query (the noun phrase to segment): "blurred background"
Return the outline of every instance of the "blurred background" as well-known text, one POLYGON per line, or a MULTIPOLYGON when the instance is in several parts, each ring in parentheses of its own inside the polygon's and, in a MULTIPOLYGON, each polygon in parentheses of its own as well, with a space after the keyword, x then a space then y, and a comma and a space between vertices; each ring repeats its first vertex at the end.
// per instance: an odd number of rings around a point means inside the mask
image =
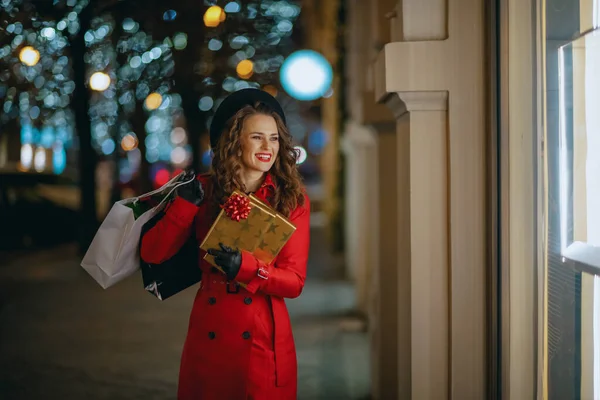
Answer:
POLYGON ((260 88, 276 96, 283 105, 289 121, 289 128, 302 155, 298 163, 307 184, 317 188, 322 182, 322 155, 332 130, 339 129, 339 121, 323 122, 323 103, 328 99, 339 108, 333 77, 339 75, 337 34, 325 44, 306 33, 311 31, 311 14, 320 13, 297 1, 239 2, 203 2, 175 1, 166 6, 160 2, 112 1, 25 1, 3 1, 1 10, 3 19, 0 87, 2 134, 0 145, 0 171, 2 178, 2 217, 19 231, 2 232, 1 249, 10 249, 46 246, 78 239, 84 249, 96 227, 116 199, 131 197, 161 186, 183 169, 192 167, 201 172, 207 171, 211 161, 208 131, 213 113, 225 96, 234 91, 249 87, 260 88), (36 224, 11 219, 22 217, 29 214, 36 224), (39 226, 52 227, 53 235, 39 231, 39 226))

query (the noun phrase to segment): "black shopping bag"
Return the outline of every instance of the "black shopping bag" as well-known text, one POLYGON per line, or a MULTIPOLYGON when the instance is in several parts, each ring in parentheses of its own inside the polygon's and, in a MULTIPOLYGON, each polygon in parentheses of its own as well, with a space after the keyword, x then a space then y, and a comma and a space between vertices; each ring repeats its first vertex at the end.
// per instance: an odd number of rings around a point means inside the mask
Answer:
MULTIPOLYGON (((144 289, 162 301, 178 293, 199 282, 202 278, 202 272, 199 266, 199 248, 195 234, 191 236, 178 252, 170 259, 160 264, 152 264, 144 262, 140 257, 140 266, 142 274, 144 289)), ((140 241, 141 248, 141 238, 165 215, 163 210, 149 221, 143 226, 140 241)))

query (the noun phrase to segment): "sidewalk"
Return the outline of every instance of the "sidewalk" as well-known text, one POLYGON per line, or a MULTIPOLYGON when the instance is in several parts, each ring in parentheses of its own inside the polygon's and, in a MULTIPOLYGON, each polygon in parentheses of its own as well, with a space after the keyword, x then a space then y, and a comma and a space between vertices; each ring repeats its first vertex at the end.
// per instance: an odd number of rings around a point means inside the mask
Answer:
MULTIPOLYGON (((78 400, 115 399, 175 399, 180 354, 196 286, 162 303, 142 290, 141 276, 135 275, 105 292, 81 268, 73 246, 65 246, 58 249, 32 254, 9 261, 0 267, 0 396, 3 400, 52 399, 78 400)), ((369 353, 366 334, 358 329, 356 321, 349 316, 354 305, 352 285, 338 279, 339 264, 323 248, 324 239, 320 230, 313 233, 309 273, 303 296, 288 302, 297 346, 299 363, 299 399, 362 399, 368 392, 369 353)))

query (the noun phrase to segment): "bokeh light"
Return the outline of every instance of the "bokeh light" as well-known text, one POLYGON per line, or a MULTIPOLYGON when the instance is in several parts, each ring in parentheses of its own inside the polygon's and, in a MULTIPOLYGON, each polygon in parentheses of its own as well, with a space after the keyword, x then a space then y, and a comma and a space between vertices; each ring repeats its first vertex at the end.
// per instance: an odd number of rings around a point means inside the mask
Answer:
POLYGON ((331 86, 333 75, 332 67, 328 61, 318 52, 311 50, 301 50, 291 54, 284 62, 280 71, 280 77, 281 83, 284 89, 290 96, 299 100, 308 101, 317 99, 323 96, 331 86))
POLYGON ((200 99, 199 104, 199 109, 202 111, 207 111, 211 110, 214 104, 212 97, 208 96, 204 96, 200 99))
POLYGON ((25 46, 20 52, 19 54, 19 58, 22 63, 28 66, 35 66, 38 62, 40 58, 40 54, 36 49, 31 46, 25 46))
POLYGON ((208 46, 209 50, 213 51, 217 51, 221 49, 223 45, 223 42, 215 38, 214 38, 209 41, 208 46))
POLYGON ((328 142, 328 135, 326 131, 322 129, 318 129, 310 134, 308 138, 308 150, 313 154, 321 154, 328 142))
POLYGON ((144 105, 145 105, 146 109, 151 111, 154 110, 158 109, 161 105, 163 101, 163 98, 159 93, 153 92, 146 97, 144 105))
MULTIPOLYGON (((103 160, 114 160, 120 181, 126 183, 134 179, 155 179, 158 169, 166 169, 172 177, 173 167, 184 168, 192 161, 192 145, 197 145, 197 138, 186 130, 199 128, 190 123, 190 100, 197 102, 195 113, 202 113, 201 127, 209 126, 215 109, 226 94, 248 87, 261 88, 274 96, 285 97, 276 76, 296 39, 291 35, 301 8, 297 0, 269 0, 246 3, 239 0, 204 0, 203 23, 211 27, 198 43, 197 37, 187 37, 194 31, 190 25, 202 22, 184 17, 183 10, 166 3, 152 14, 152 24, 145 20, 145 13, 132 12, 118 20, 107 14, 94 16, 85 31, 81 31, 80 13, 89 0, 54 0, 56 13, 50 18, 40 18, 37 5, 45 2, 5 1, 3 7, 10 9, 15 4, 27 3, 31 21, 19 20, 19 15, 7 13, 4 28, 7 41, 0 48, 0 59, 8 67, 0 72, 0 119, 3 124, 18 120, 22 143, 14 151, 18 170, 41 170, 59 174, 76 170, 76 122, 72 101, 77 100, 75 73, 81 67, 90 72, 84 84, 96 93, 89 98, 88 112, 93 151, 103 160), (74 58, 70 48, 74 37, 81 37, 85 44, 85 52, 74 58), (142 161, 147 161, 158 168, 144 178, 139 176, 142 161), (182 66, 178 52, 194 45, 194 50, 182 66), (190 96, 183 102, 180 82, 184 82, 185 95, 190 96), (138 136, 146 138, 145 146, 140 145, 138 136), (158 34, 153 24, 162 28, 158 34)), ((208 149, 197 162, 205 166, 210 164, 212 153, 208 149)))
POLYGON ((174 34, 173 40, 173 44, 174 48, 178 50, 182 50, 186 48, 187 46, 187 34, 182 32, 181 32, 174 34))
POLYGON ((212 150, 210 149, 208 149, 204 151, 202 155, 202 165, 206 167, 210 166, 212 162, 212 150))
POLYGON ((138 145, 138 140, 133 134, 129 133, 122 138, 121 142, 121 146, 124 151, 130 151, 135 149, 138 145))
POLYGON ((224 21, 226 17, 226 13, 221 7, 217 6, 210 6, 206 11, 204 15, 203 19, 205 26, 210 27, 217 27, 220 23, 224 21))
POLYGON ((64 146, 60 143, 56 143, 53 149, 53 156, 52 160, 53 172, 58 175, 63 173, 66 167, 67 160, 66 153, 64 146))
POLYGON ((305 162, 307 158, 308 155, 306 150, 301 146, 295 146, 294 149, 296 152, 297 157, 296 162, 297 164, 301 164, 305 162))
POLYGON ((165 185, 170 179, 170 175, 167 169, 161 169, 159 170, 158 170, 155 176, 154 181, 157 187, 159 187, 165 185))
POLYGON ((105 91, 110 86, 111 80, 108 74, 101 72, 96 72, 91 75, 89 83, 90 84, 90 88, 96 91, 105 91))
POLYGON ((274 97, 276 97, 278 93, 278 91, 276 87, 272 85, 265 85, 263 88, 264 91, 268 93, 274 97))
POLYGON ((236 13, 240 11, 241 9, 240 4, 236 1, 232 1, 225 5, 224 10, 227 13, 236 13))
POLYGON ((168 10, 164 12, 163 16, 163 20, 166 21, 173 21, 175 20, 177 16, 177 12, 174 10, 168 10))
POLYGON ((43 147, 39 147, 35 149, 33 164, 34 162, 34 169, 38 172, 42 172, 45 170, 47 157, 46 159, 46 151, 43 147))
POLYGON ((34 150, 32 145, 28 143, 21 145, 20 156, 20 162, 22 169, 27 170, 28 170, 32 167, 34 150))
POLYGON ((172 163, 177 165, 182 164, 187 160, 188 155, 185 149, 185 148, 179 146, 172 149, 170 157, 172 163))
POLYGON ((172 130, 170 135, 170 139, 173 144, 178 145, 184 143, 184 142, 186 138, 186 132, 184 128, 180 127, 177 127, 172 130))
POLYGON ((243 60, 238 63, 236 68, 236 72, 240 78, 244 79, 248 79, 253 75, 254 71, 253 70, 254 66, 253 61, 245 59, 247 60, 243 60))

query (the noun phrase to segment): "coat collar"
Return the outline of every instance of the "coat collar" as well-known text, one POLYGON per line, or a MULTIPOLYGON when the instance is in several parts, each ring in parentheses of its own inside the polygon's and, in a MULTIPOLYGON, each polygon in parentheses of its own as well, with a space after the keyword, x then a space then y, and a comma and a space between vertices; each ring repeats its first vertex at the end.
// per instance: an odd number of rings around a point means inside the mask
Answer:
POLYGON ((267 173, 263 182, 260 187, 261 188, 266 188, 275 189, 276 186, 272 178, 272 175, 269 173, 267 173))
POLYGON ((263 182, 259 188, 254 194, 269 205, 272 197, 275 192, 276 185, 272 178, 271 174, 267 173, 263 182))

